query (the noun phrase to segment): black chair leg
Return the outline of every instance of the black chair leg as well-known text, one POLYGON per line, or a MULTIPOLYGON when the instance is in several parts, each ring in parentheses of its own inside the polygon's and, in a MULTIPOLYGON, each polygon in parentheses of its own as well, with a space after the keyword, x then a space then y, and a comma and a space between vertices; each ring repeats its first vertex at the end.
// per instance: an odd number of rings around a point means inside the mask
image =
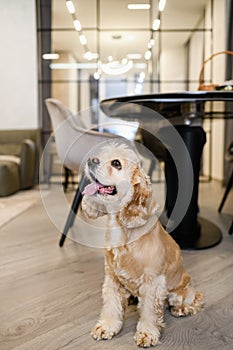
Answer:
POLYGON ((150 178, 151 179, 152 179, 153 171, 155 170, 156 166, 155 161, 152 160, 150 164, 149 171, 148 170, 148 175, 150 178))
POLYGON ((65 181, 63 183, 64 191, 66 192, 68 187, 69 181, 70 170, 66 167, 64 167, 65 179, 65 181))
POLYGON ((228 195, 231 188, 233 184, 233 170, 232 173, 226 188, 223 198, 220 205, 218 209, 218 212, 221 212, 222 209, 228 195))
POLYGON ((82 200, 82 192, 84 188, 86 183, 86 179, 85 176, 82 176, 74 198, 73 201, 67 220, 61 237, 59 242, 59 246, 62 247, 64 244, 67 234, 69 230, 73 225, 74 220, 76 216, 79 206, 82 200))
POLYGON ((229 232, 230 235, 233 234, 233 219, 230 227, 229 232))

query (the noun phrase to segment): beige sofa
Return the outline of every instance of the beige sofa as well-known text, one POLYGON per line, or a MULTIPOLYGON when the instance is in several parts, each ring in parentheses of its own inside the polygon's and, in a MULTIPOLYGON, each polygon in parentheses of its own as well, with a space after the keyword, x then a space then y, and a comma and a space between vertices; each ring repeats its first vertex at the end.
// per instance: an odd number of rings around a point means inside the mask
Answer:
POLYGON ((40 129, 30 129, 28 130, 0 130, 0 196, 7 196, 16 192, 19 190, 26 189, 33 187, 36 182, 38 182, 38 174, 40 154, 40 145, 41 133, 40 129))

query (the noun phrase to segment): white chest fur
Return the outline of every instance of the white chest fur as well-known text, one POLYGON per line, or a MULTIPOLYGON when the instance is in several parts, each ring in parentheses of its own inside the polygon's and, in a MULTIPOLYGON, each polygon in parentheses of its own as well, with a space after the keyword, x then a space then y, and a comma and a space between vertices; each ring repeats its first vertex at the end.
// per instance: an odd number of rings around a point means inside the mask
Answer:
POLYGON ((132 295, 137 296, 139 289, 143 282, 144 278, 144 272, 142 268, 137 264, 136 260, 132 261, 132 265, 128 263, 128 258, 129 250, 127 246, 123 246, 125 247, 113 248, 107 252, 109 252, 109 259, 107 259, 110 268, 112 272, 117 278, 119 281, 132 295))
POLYGON ((114 247, 118 247, 123 245, 126 243, 124 239, 122 230, 117 221, 115 213, 111 213, 113 214, 109 214, 107 220, 107 225, 105 241, 105 245, 107 249, 110 249, 114 247))

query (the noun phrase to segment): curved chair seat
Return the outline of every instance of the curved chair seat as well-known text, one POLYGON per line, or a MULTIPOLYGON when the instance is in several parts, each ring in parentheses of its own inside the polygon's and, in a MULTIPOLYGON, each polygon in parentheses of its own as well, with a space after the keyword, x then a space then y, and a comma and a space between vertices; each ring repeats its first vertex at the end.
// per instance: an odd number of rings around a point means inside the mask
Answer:
POLYGON ((101 143, 117 137, 116 135, 84 128, 78 116, 74 116, 67 107, 66 107, 58 100, 50 98, 45 101, 51 119, 54 132, 57 151, 59 157, 63 165, 72 170, 77 170, 82 163, 85 162, 89 152, 101 143))

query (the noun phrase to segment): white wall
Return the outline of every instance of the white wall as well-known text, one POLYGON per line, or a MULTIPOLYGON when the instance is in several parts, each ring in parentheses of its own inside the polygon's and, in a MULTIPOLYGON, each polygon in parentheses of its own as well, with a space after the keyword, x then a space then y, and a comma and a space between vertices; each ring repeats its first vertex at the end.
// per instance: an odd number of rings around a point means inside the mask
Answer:
MULTIPOLYGON (((207 144, 204 150, 204 173, 208 174, 210 170, 212 178, 219 180, 223 180, 224 172, 224 149, 225 127, 224 128, 225 121, 220 119, 212 121, 212 137, 209 137, 207 144), (211 169, 209 169, 209 163, 208 159, 211 157, 211 169), (211 146, 212 154, 208 153, 211 146), (208 145, 210 141, 212 145, 208 145)), ((228 0, 213 0, 213 53, 220 51, 226 50, 226 4, 228 0)), ((223 82, 225 79, 225 69, 226 59, 225 55, 220 55, 215 57, 205 65, 205 78, 209 79, 211 75, 211 64, 212 66, 212 82, 217 84, 223 82)), ((206 13, 206 28, 210 28, 210 14, 211 10, 209 2, 206 13)), ((220 111, 224 110, 224 104, 221 102, 216 102, 211 108, 216 111, 220 111)), ((209 57, 211 53, 209 45, 206 45, 205 48, 205 60, 209 57)), ((209 130, 210 125, 208 121, 204 125, 205 130, 209 130)), ((206 37, 206 43, 208 44, 208 41, 206 37)))
POLYGON ((81 79, 84 81, 81 83, 80 98, 80 110, 86 110, 90 108, 90 90, 89 77, 89 73, 84 71, 81 71, 81 79))
MULTIPOLYGON (((54 83, 53 81, 52 88, 52 97, 59 100, 66 106, 75 114, 78 110, 78 86, 76 81, 77 79, 78 71, 75 69, 67 69, 55 70, 51 70, 52 74, 52 81, 61 80, 68 81, 73 79, 73 83, 69 82, 60 83, 54 83)), ((65 52, 58 52, 60 57, 59 56, 59 60, 56 60, 56 63, 64 62, 71 63, 76 63, 76 60, 69 53, 65 52)))
MULTIPOLYGON (((212 34, 213 42, 211 40, 211 33, 207 31, 205 34, 205 40, 203 41, 199 33, 194 33, 190 41, 190 56, 189 75, 191 80, 197 80, 202 65, 203 59, 206 60, 213 53, 220 51, 226 50, 226 4, 228 0, 213 0, 213 21, 211 24, 211 0, 208 1, 205 13, 205 28, 213 30, 212 34)), ((224 130, 224 120, 216 120, 212 122, 211 138, 209 133, 210 129, 209 121, 204 123, 204 128, 207 132, 207 143, 204 149, 203 156, 203 170, 205 175, 211 175, 214 179, 221 180, 223 179, 224 147, 224 139, 225 135, 224 130), (210 160, 211 156, 211 169, 209 168, 210 160), (208 153, 211 147, 212 154, 208 153)), ((204 66, 204 78, 208 81, 211 77, 211 71, 212 73, 212 82, 217 84, 223 82, 225 79, 225 67, 226 57, 223 55, 214 58, 204 66)), ((222 111, 225 107, 218 102, 209 107, 213 110, 217 110, 222 111)), ((196 90, 198 86, 197 82, 189 85, 190 90, 196 90)), ((206 110, 208 110, 208 103, 206 106, 206 110)), ((207 81, 206 84, 210 84, 207 81)))
MULTIPOLYGON (((212 152, 213 156, 212 169, 212 177, 216 179, 222 180, 224 175, 224 141, 225 135, 224 120, 218 120, 213 122, 213 134, 212 152)), ((227 0, 214 0, 213 25, 213 51, 214 53, 219 51, 226 50, 226 4, 227 0)), ((220 83, 225 81, 225 75, 226 59, 225 55, 221 55, 213 58, 213 82, 220 83)), ((222 107, 224 108, 223 102, 222 107)), ((217 104, 216 110, 218 106, 217 104)))
MULTIPOLYGON (((189 49, 189 77, 190 81, 194 81, 194 82, 189 83, 189 90, 191 91, 195 91, 198 89, 198 85, 195 81, 198 80, 199 75, 203 60, 204 38, 203 32, 193 32, 190 38, 189 49)), ((203 20, 199 25, 198 29, 203 29, 203 20)), ((205 45, 206 47, 211 45, 211 41, 208 41, 205 45)))
POLYGON ((186 80, 186 50, 184 46, 180 47, 167 50, 162 51, 161 58, 161 68, 160 77, 162 82, 161 85, 161 92, 176 92, 185 90, 185 83, 180 84, 176 82, 170 83, 163 83, 163 81, 170 80, 179 81, 186 80))
POLYGON ((29 0, 9 0, 0 2, 0 41, 1 45, 0 66, 0 99, 1 103, 0 124, 0 129, 29 129, 38 127, 38 108, 37 79, 37 51, 36 14, 35 1, 29 0))

